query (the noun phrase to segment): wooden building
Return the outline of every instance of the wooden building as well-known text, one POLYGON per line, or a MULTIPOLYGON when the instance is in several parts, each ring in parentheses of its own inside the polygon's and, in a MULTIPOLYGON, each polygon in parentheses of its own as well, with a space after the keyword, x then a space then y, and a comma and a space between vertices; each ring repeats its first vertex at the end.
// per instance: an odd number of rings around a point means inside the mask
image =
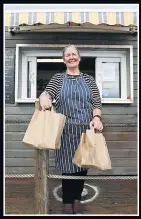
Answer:
MULTIPOLYGON (((103 172, 95 169, 90 169, 89 174, 96 175, 102 174, 107 175, 137 175, 138 153, 137 141, 138 101, 138 39, 137 12, 105 12, 96 12, 91 11, 87 12, 35 12, 27 12, 5 13, 5 174, 34 174, 34 149, 28 147, 21 142, 35 108, 35 101, 43 90, 51 77, 57 72, 63 72, 65 67, 62 61, 62 50, 65 45, 72 44, 77 45, 80 50, 81 58, 80 71, 93 75, 99 88, 102 100, 102 115, 104 126, 104 135, 106 139, 112 163, 112 170, 103 172)), ((54 166, 54 153, 50 150, 49 173, 56 173, 54 166)))

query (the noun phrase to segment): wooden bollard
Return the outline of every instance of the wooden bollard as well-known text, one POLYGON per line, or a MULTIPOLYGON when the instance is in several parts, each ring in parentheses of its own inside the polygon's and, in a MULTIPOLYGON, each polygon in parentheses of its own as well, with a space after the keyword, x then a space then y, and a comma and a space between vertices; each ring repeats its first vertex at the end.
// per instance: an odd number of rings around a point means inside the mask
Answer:
MULTIPOLYGON (((49 152, 48 150, 36 149, 35 150, 35 187, 35 214, 48 214, 48 203, 49 198, 48 185, 48 179, 47 174, 48 176, 49 160, 49 152)), ((35 104, 35 109, 39 109, 39 99, 36 99, 35 104)))

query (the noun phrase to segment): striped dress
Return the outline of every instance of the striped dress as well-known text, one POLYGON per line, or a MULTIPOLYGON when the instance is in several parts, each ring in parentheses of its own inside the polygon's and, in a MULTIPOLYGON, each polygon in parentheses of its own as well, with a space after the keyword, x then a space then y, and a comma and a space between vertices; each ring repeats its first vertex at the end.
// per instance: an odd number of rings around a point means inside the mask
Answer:
POLYGON ((61 145, 60 149, 55 150, 55 162, 56 168, 59 172, 66 173, 73 173, 84 170, 87 168, 81 168, 72 163, 72 159, 80 141, 81 136, 82 132, 84 132, 89 128, 89 124, 92 119, 92 113, 95 108, 101 109, 101 101, 99 91, 94 79, 92 76, 82 73, 78 76, 72 76, 65 73, 56 73, 52 78, 46 87, 44 93, 49 93, 53 101, 55 98, 55 109, 57 113, 63 113, 66 117, 66 121, 61 138, 61 145))

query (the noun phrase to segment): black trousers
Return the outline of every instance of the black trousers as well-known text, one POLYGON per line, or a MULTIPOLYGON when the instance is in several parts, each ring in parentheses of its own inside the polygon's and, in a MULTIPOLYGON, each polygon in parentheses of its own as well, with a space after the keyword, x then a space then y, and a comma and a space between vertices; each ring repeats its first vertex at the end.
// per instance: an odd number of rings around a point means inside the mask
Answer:
MULTIPOLYGON (((68 203, 73 203, 73 201, 77 199, 77 200, 81 200, 81 194, 83 190, 84 186, 84 181, 86 180, 72 179, 62 179, 62 197, 63 203, 67 204, 68 203)), ((74 173, 62 173, 62 175, 69 176, 86 176, 87 174, 87 170, 83 171, 74 173)))

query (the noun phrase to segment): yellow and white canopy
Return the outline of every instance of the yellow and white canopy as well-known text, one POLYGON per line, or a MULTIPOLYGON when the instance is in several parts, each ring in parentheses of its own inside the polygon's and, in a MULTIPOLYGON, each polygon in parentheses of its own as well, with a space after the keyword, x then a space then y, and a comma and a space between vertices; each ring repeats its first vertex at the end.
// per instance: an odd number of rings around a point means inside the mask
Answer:
POLYGON ((129 26, 130 25, 137 25, 137 13, 135 12, 21 12, 19 13, 5 13, 5 26, 15 26, 24 24, 29 25, 33 25, 38 23, 43 24, 50 24, 55 23, 60 24, 64 24, 68 22, 81 23, 89 22, 89 23, 97 25, 98 24, 117 25, 129 26))
POLYGON ((112 28, 117 27, 128 27, 136 27, 137 25, 137 12, 97 12, 93 11, 95 12, 29 12, 9 13, 5 13, 5 26, 11 27, 16 27, 20 28, 17 30, 38 31, 42 31, 40 30, 51 28, 55 30, 56 29, 63 28, 67 26, 78 27, 89 27, 89 29, 98 26, 112 26, 112 28), (40 28, 41 26, 43 27, 44 25, 44 28, 40 28))

